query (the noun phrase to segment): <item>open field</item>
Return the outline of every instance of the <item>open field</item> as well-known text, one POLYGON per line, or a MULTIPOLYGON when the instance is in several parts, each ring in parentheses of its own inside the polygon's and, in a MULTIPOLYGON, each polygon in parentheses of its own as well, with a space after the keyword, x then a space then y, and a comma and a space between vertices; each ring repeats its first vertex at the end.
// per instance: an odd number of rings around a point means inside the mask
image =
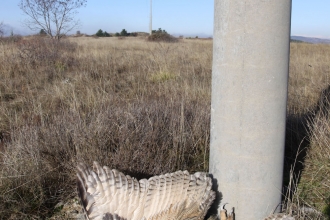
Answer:
MULTIPOLYGON (((80 37, 54 43, 42 38, 10 40, 3 41, 0 45, 0 218, 45 218, 53 215, 55 205, 61 201, 66 201, 76 195, 75 184, 75 168, 78 161, 84 161, 90 164, 95 160, 137 177, 147 177, 152 175, 186 169, 191 172, 208 171, 212 48, 212 40, 182 40, 177 43, 160 43, 148 42, 141 38, 92 38, 80 37)), ((330 92, 320 95, 330 84, 330 45, 316 45, 297 43, 291 43, 290 80, 288 102, 288 119, 285 178, 286 185, 290 182, 290 166, 296 164, 294 174, 303 173, 297 188, 291 187, 295 192, 290 207, 305 203, 330 215, 330 133, 329 104, 330 92), (295 163, 298 149, 302 152, 297 156, 299 161, 295 163)))

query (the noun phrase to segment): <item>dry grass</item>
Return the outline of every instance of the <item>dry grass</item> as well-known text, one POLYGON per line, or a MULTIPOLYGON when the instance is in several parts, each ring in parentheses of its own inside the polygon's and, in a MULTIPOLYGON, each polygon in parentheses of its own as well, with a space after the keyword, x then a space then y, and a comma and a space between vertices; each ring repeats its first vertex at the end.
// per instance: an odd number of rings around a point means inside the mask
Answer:
POLYGON ((329 63, 330 59, 330 45, 324 45, 320 44, 318 45, 303 43, 291 43, 290 70, 289 92, 288 101, 288 111, 289 115, 305 114, 313 109, 316 105, 319 99, 321 91, 329 86, 330 80, 330 67, 329 63))
POLYGON ((11 216, 37 216, 48 217, 55 204, 75 194, 75 164, 81 160, 90 163, 94 160, 135 175, 144 176, 174 171, 178 169, 187 169, 191 171, 207 170, 208 158, 209 132, 210 81, 212 50, 211 42, 170 44, 162 43, 151 43, 144 40, 128 38, 124 40, 112 38, 103 39, 79 38, 75 43, 63 42, 59 45, 53 45, 45 39, 32 40, 28 39, 14 44, 4 44, 0 59, 1 76, 0 87, 1 106, 0 111, 0 126, 2 149, 1 153, 0 206, 0 215, 7 219, 11 216), (53 53, 54 46, 59 50, 53 53))
POLYGON ((301 43, 291 43, 291 50, 290 73, 288 102, 288 113, 286 142, 285 175, 285 182, 293 184, 289 187, 290 195, 288 201, 293 208, 294 206, 301 219, 330 219, 330 150, 330 119, 328 115, 330 103, 330 45, 316 45, 301 43), (303 206, 303 205, 324 213, 324 215, 308 212, 307 213, 302 210, 297 210, 297 206, 303 206), (292 166, 292 173, 288 172, 292 166))
MULTIPOLYGON (((1 164, 0 177, 0 218, 45 218, 52 215, 56 203, 75 196, 75 166, 78 160, 90 163, 95 160, 139 177, 143 177, 187 168, 190 172, 208 170, 209 135, 212 47, 212 41, 198 40, 182 40, 177 43, 153 43, 140 38, 127 38, 123 40, 115 38, 85 38, 81 37, 62 41, 59 46, 43 38, 8 41, 0 45, 0 160, 1 164)), ((329 126, 329 120, 317 115, 320 92, 329 85, 330 64, 330 46, 293 43, 291 50, 291 71, 289 91, 287 153, 287 170, 290 170, 302 139, 308 140, 304 148, 307 155, 306 164, 312 164, 319 160, 325 167, 329 156, 329 144, 330 136, 319 132, 318 137, 315 132, 329 126), (306 129, 308 121, 311 129, 306 129), (316 155, 325 159, 316 159, 316 155)), ((301 182, 307 181, 316 169, 314 165, 306 165, 301 182)), ((307 201, 309 193, 299 192, 307 201)), ((328 195, 324 192, 319 198, 328 195)), ((309 190, 314 187, 304 187, 309 190)), ((303 161, 305 157, 297 159, 303 161)))

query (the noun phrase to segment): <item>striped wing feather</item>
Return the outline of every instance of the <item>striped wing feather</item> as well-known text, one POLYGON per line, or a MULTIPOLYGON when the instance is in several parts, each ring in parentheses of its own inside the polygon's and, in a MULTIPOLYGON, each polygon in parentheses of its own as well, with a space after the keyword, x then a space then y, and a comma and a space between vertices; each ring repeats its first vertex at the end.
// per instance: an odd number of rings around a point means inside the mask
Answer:
POLYGON ((186 171, 179 171, 169 174, 151 177, 149 180, 143 179, 139 181, 114 169, 112 170, 107 167, 101 167, 97 162, 93 162, 93 170, 85 164, 81 163, 78 165, 77 180, 78 193, 83 207, 88 219, 93 220, 103 219, 130 220, 152 220, 171 219, 175 220, 184 219, 203 219, 211 205, 215 197, 215 193, 211 190, 212 183, 210 178, 204 173, 196 173, 191 175, 186 171))

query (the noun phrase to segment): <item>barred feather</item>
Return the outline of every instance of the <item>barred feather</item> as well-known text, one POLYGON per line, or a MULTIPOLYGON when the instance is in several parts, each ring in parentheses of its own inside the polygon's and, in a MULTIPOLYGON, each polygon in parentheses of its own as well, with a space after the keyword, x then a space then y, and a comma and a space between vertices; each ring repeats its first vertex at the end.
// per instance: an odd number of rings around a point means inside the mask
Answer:
MULTIPOLYGON (((80 200, 88 220, 189 220, 203 220, 215 197, 215 192, 211 190, 212 186, 211 179, 204 173, 196 173, 191 175, 186 171, 178 171, 174 173, 151 177, 149 180, 143 179, 139 181, 114 169, 112 170, 104 165, 103 169, 97 162, 93 162, 93 170, 84 163, 77 164, 77 187, 80 200)), ((218 217, 212 216, 208 219, 235 220, 235 212, 228 215, 223 206, 218 217)), ((264 219, 291 220, 296 219, 289 215, 281 214, 272 215, 264 219)))
POLYGON ((102 167, 96 162, 93 163, 94 171, 81 162, 78 166, 77 181, 78 193, 85 211, 88 219, 93 219, 139 220, 146 219, 150 220, 171 219, 175 220, 184 219, 203 219, 212 203, 215 197, 215 193, 211 189, 212 184, 210 178, 204 173, 196 173, 191 175, 186 171, 178 171, 174 173, 151 177, 149 180, 143 179, 139 181, 116 170, 112 170, 107 167, 102 167))

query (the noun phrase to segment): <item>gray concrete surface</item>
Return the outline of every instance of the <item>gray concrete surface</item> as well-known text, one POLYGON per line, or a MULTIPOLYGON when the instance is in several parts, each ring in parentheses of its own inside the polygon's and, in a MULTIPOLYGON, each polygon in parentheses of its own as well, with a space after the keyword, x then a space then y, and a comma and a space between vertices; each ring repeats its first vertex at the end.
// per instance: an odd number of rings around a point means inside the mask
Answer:
POLYGON ((214 32, 212 83, 211 125, 210 173, 218 180, 218 190, 224 195, 220 204, 229 203, 225 208, 235 207, 236 220, 255 220, 262 219, 270 214, 281 201, 281 195, 283 168, 286 109, 289 62, 289 48, 291 13, 291 0, 215 0, 215 9, 214 32))

